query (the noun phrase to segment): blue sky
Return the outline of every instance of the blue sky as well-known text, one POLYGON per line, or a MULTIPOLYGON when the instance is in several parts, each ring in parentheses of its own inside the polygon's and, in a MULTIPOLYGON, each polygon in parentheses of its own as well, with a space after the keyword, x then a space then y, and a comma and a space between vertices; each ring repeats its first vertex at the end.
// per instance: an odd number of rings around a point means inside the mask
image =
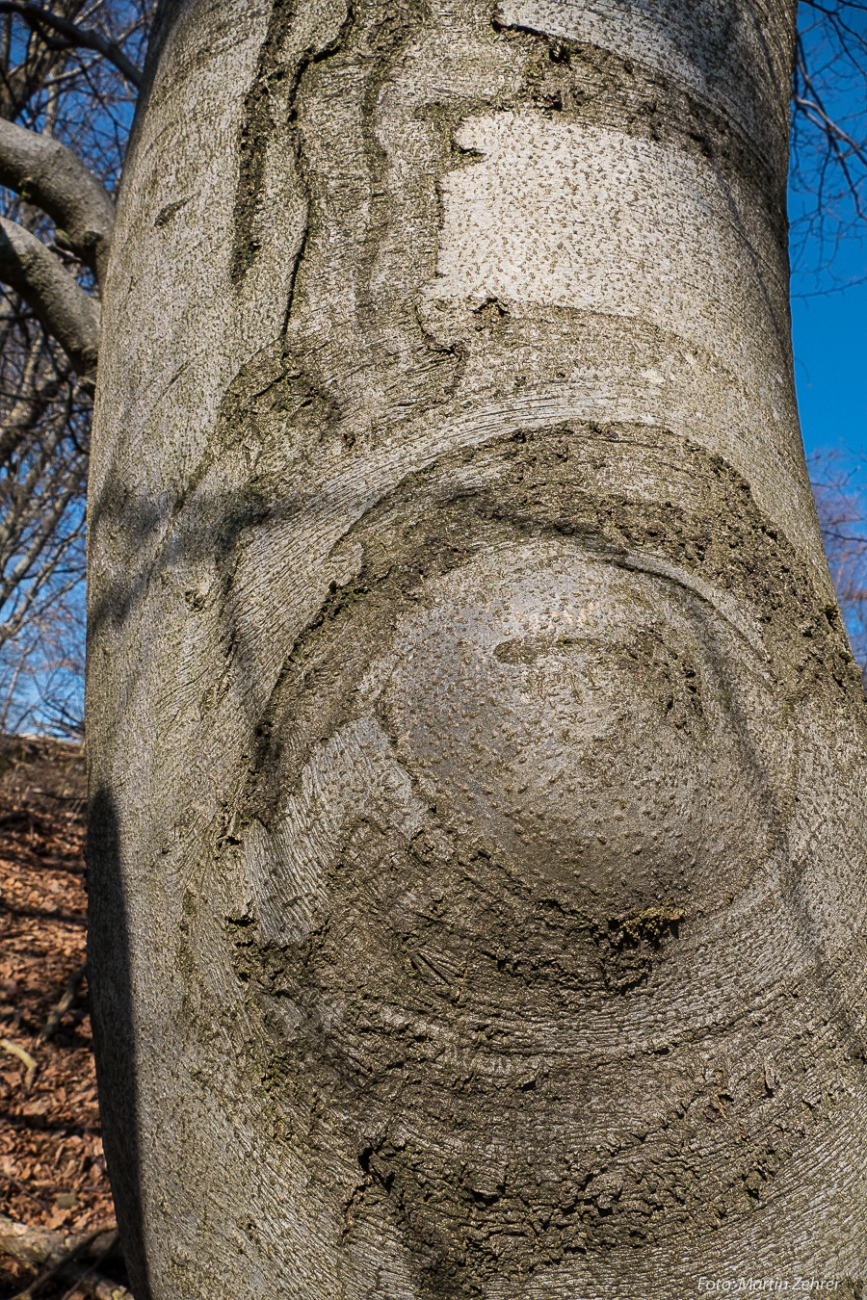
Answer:
POLYGON ((802 0, 800 11, 801 47, 794 87, 796 102, 790 209, 792 221, 792 304, 795 371, 804 440, 808 456, 817 452, 837 452, 855 468, 863 462, 864 472, 855 476, 867 485, 867 194, 867 150, 859 146, 867 136, 867 5, 864 0, 802 0), (836 157, 818 123, 825 112, 841 130, 836 157))
MULTIPOLYGON (((828 450, 839 451, 847 461, 863 462, 867 478, 867 280, 837 291, 817 292, 815 276, 800 274, 794 267, 792 308, 795 372, 804 441, 807 454, 828 450)), ((853 281, 867 276, 867 245, 855 240, 840 247, 834 259, 834 269, 853 281)))

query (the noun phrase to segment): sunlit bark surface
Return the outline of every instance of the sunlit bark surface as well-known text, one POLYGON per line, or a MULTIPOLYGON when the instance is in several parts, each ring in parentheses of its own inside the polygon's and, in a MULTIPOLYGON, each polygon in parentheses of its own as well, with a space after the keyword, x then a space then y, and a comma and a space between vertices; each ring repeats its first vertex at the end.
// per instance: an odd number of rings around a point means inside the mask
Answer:
POLYGON ((834 1277, 842 1298, 867 1271, 865 1047, 864 700, 829 584, 802 457, 792 381, 785 239, 787 105, 795 5, 787 0, 296 0, 175 0, 159 22, 108 273, 91 513, 92 976, 112 1177, 144 1300, 373 1300, 684 1299, 720 1279, 834 1277))

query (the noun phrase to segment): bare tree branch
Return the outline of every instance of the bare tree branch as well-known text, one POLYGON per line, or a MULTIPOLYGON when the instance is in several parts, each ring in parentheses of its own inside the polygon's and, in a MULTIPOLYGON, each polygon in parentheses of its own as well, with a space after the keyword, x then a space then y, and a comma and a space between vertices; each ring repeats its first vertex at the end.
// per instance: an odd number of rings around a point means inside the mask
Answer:
POLYGON ((62 346, 76 371, 84 379, 92 383, 95 376, 98 349, 99 307, 64 268, 58 258, 35 236, 16 223, 0 217, 0 278, 12 287, 27 303, 46 329, 62 346))
POLYGON ((825 549, 840 608, 846 624, 852 648, 867 685, 867 527, 867 503, 863 489, 857 481, 857 472, 847 468, 833 453, 812 455, 808 463, 825 549))
POLYGON ((70 1295, 80 1288, 95 1300, 132 1300, 131 1294, 126 1288, 99 1275, 95 1270, 109 1255, 117 1250, 118 1238, 115 1226, 111 1224, 99 1230, 76 1236, 71 1236, 23 1225, 0 1214, 0 1249, 32 1268, 49 1265, 50 1269, 20 1296, 35 1296, 38 1288, 56 1274, 64 1280, 73 1281, 75 1285, 70 1295), (83 1267, 76 1262, 81 1254, 96 1255, 96 1264, 92 1267, 83 1267))
MULTIPOLYGON (((81 643, 83 638, 84 506, 91 410, 90 385, 79 382, 55 338, 47 312, 36 318, 34 299, 0 283, 0 729, 34 725, 64 734, 80 734, 81 643)), ((39 0, 34 4, 3 4, 0 19, 0 126, 7 150, 0 149, 0 214, 42 241, 44 256, 61 284, 64 266, 87 294, 99 283, 107 237, 94 252, 88 247, 87 229, 110 235, 112 211, 97 184, 110 194, 118 179, 135 95, 121 65, 102 56, 101 48, 121 48, 132 68, 141 61, 156 0, 39 0), (96 180, 75 221, 64 206, 85 185, 86 171, 65 185, 60 156, 49 153, 58 137, 96 180), (3 121, 40 134, 24 137, 3 129, 3 121), (81 29, 95 30, 100 40, 80 40, 81 29), (83 265, 72 266, 62 250, 69 247, 83 265), (40 146, 45 158, 31 156, 40 146)))
POLYGON ((838 251, 846 238, 862 239, 867 211, 867 141, 863 108, 867 79, 867 5, 859 0, 800 0, 801 13, 792 88, 791 248, 802 287, 812 278, 816 292, 825 293, 849 280, 851 269, 842 280, 831 271, 838 251))
POLYGON ((117 44, 91 29, 81 28, 68 19, 30 3, 18 3, 13 0, 0 0, 0 14, 15 14, 45 38, 47 31, 57 33, 66 49, 72 47, 94 50, 105 58, 138 90, 142 84, 142 73, 126 56, 117 44))
POLYGON ((97 274, 99 282, 103 282, 114 221, 114 203, 103 186, 74 154, 57 140, 0 119, 0 184, 15 191, 28 202, 37 204, 57 225, 57 244, 67 247, 97 274))
POLYGON ((37 1268, 65 1257, 74 1249, 77 1255, 85 1252, 90 1256, 103 1253, 115 1229, 115 1223, 104 1224, 98 1231, 78 1234, 71 1234, 30 1227, 15 1221, 4 1215, 0 1215, 0 1250, 32 1268, 37 1268))
MULTIPOLYGON (((34 100, 42 95, 48 78, 63 68, 69 61, 69 47, 56 38, 48 40, 44 34, 31 28, 32 37, 18 62, 13 64, 13 51, 17 43, 12 38, 12 16, 8 14, 3 23, 3 46, 5 53, 0 70, 0 116, 16 121, 22 109, 30 108, 34 100)), ((55 0, 53 7, 68 20, 76 19, 82 7, 82 0, 55 0)))

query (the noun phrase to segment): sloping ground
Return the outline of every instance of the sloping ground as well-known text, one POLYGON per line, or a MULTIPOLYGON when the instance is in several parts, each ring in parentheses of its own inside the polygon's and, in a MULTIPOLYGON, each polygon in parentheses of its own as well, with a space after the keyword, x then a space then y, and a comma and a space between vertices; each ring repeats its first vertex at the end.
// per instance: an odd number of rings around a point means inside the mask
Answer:
MULTIPOLYGON (((83 853, 84 831, 85 764, 80 745, 42 739, 0 738, 0 1099, 0 1214, 27 1225, 72 1234, 90 1231, 113 1221, 114 1215, 101 1142, 86 981, 80 974, 85 960, 86 883, 83 853), (36 1064, 29 1081, 27 1062, 13 1053, 21 1048, 36 1064), (63 1015, 51 1017, 63 1000, 63 1015)), ((36 1275, 6 1255, 0 1255, 0 1300, 17 1295, 36 1275)), ((47 1299, 68 1293, 68 1282, 40 1292, 47 1299)))

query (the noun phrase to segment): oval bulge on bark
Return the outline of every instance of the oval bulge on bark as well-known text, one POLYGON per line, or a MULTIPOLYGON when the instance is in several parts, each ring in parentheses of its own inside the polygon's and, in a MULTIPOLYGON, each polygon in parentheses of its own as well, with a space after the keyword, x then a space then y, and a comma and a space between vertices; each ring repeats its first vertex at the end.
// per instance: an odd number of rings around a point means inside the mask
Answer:
POLYGON ((749 649, 735 644, 721 617, 676 583, 581 554, 566 543, 537 542, 500 548, 429 584, 422 607, 399 621, 392 648, 398 659, 377 707, 398 758, 465 854, 486 852, 525 884, 564 890, 564 900, 608 914, 633 910, 667 897, 691 898, 708 910, 722 904, 745 885, 776 839, 761 758, 739 720, 748 677, 734 665, 749 649))

